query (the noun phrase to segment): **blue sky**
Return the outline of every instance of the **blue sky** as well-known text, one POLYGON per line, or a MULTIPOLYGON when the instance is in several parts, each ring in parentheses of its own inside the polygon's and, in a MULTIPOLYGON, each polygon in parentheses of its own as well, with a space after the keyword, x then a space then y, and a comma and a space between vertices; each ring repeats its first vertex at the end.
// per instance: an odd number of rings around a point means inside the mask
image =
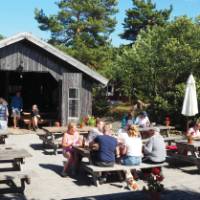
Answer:
MULTIPOLYGON (((1 0, 0 13, 0 33, 7 37, 19 32, 30 32, 39 37, 46 39, 51 35, 47 32, 40 31, 37 23, 34 19, 34 8, 38 7, 44 9, 45 13, 52 14, 56 13, 57 7, 54 2, 58 0, 1 0)), ((186 15, 192 18, 200 14, 200 0, 153 0, 156 4, 158 9, 168 8, 171 3, 173 6, 172 18, 175 16, 186 15)), ((123 31, 122 23, 125 16, 125 12, 128 8, 132 7, 132 0, 119 0, 119 12, 116 17, 117 17, 118 23, 116 30, 111 36, 113 44, 116 46, 127 43, 127 40, 121 40, 118 35, 123 31)))

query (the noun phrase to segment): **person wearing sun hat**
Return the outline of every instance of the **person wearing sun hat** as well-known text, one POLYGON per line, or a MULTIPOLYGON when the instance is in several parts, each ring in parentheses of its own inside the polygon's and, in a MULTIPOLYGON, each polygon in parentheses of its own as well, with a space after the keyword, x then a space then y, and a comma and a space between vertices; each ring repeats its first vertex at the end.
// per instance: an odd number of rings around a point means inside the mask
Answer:
POLYGON ((145 144, 143 149, 145 158, 144 159, 145 162, 156 163, 163 163, 165 161, 166 157, 166 149, 164 139, 160 134, 160 129, 157 127, 151 127, 149 131, 150 137, 146 144, 145 144))

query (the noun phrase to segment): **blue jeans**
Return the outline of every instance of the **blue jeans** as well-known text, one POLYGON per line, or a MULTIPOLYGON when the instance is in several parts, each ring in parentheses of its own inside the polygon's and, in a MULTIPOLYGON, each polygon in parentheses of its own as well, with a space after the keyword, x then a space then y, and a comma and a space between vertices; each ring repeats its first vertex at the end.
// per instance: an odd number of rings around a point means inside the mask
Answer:
POLYGON ((130 165, 128 166, 135 165, 139 165, 142 161, 141 157, 131 156, 124 156, 122 159, 122 164, 125 165, 130 165))

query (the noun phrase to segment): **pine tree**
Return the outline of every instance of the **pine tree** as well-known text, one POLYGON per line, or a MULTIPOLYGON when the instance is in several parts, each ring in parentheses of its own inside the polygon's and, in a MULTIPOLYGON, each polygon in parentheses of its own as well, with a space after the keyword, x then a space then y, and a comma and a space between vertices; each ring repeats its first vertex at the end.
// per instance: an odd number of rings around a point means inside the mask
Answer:
POLYGON ((134 7, 126 11, 126 17, 123 24, 124 30, 124 32, 120 35, 122 39, 130 40, 133 42, 135 41, 137 36, 141 29, 143 29, 143 30, 147 28, 147 26, 156 26, 154 25, 162 26, 166 23, 170 16, 172 10, 172 6, 171 5, 169 9, 160 10, 156 10, 156 4, 152 3, 152 0, 132 0, 133 2, 134 7))
POLYGON ((60 48, 69 54, 75 57, 86 64, 92 67, 97 69, 106 63, 102 63, 106 59, 105 50, 110 44, 110 40, 109 36, 114 30, 116 23, 114 16, 117 12, 116 5, 117 7, 118 1, 116 0, 61 0, 57 3, 59 10, 57 14, 47 16, 42 9, 35 9, 35 18, 39 24, 39 28, 44 31, 51 31, 51 38, 49 42, 55 45, 59 45, 59 49, 60 48))
POLYGON ((89 44, 88 45, 93 47, 94 46, 103 44, 109 39, 109 34, 113 32, 116 22, 115 18, 111 17, 117 12, 116 8, 117 2, 116 0, 62 0, 57 3, 59 10, 59 12, 55 15, 46 16, 43 10, 35 9, 35 18, 38 22, 40 24, 39 28, 44 31, 48 30, 52 33, 52 37, 53 41, 58 42, 64 43, 68 46, 73 44, 73 43, 76 38, 80 38, 89 44))

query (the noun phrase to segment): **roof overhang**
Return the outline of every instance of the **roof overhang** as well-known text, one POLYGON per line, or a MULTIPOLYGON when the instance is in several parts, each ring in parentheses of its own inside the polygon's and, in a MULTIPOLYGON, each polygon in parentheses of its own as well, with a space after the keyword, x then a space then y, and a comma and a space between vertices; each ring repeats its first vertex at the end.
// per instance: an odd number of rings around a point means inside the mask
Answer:
POLYGON ((31 33, 25 32, 21 33, 19 33, 6 39, 0 40, 0 49, 4 47, 23 40, 27 40, 39 47, 52 54, 58 58, 71 65, 82 72, 90 77, 96 81, 104 85, 107 85, 108 81, 108 79, 107 79, 95 71, 91 69, 87 66, 74 58, 70 56, 59 50, 53 46, 42 40, 34 36, 31 33))

